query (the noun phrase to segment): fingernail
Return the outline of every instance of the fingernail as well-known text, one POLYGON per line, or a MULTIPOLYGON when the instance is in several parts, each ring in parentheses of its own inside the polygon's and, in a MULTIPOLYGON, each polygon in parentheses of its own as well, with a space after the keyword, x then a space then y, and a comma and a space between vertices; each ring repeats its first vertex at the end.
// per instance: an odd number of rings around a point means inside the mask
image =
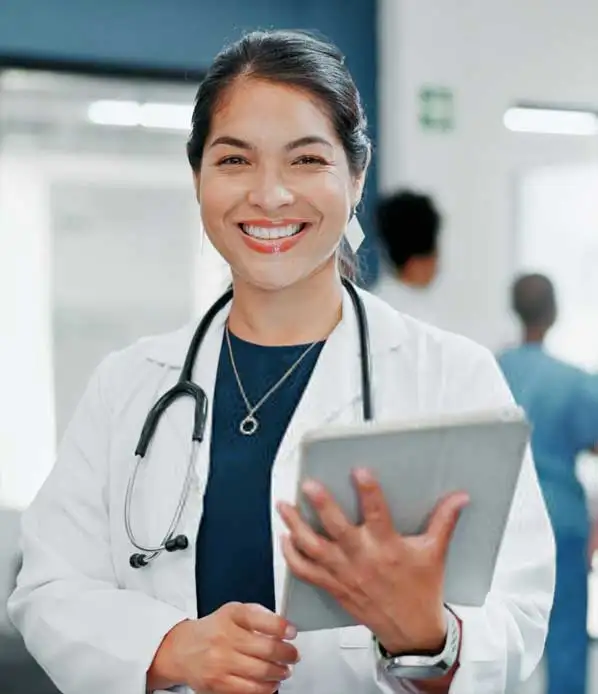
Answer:
POLYGON ((360 482, 365 483, 372 481, 372 475, 370 471, 366 468, 356 468, 354 471, 355 478, 360 482))
POLYGON ((302 486, 303 491, 308 494, 319 494, 322 490, 322 486, 317 482, 313 480, 306 480, 302 486))
POLYGON ((285 639, 291 640, 297 637, 297 630, 293 625, 289 624, 286 628, 285 633, 285 639))

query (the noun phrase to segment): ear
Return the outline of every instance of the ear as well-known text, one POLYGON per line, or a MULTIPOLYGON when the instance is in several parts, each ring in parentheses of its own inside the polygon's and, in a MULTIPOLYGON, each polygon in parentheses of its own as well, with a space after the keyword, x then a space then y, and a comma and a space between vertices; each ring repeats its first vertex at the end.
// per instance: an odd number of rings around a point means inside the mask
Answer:
POLYGON ((363 172, 353 179, 353 192, 352 209, 355 210, 358 206, 362 198, 364 188, 366 179, 367 169, 367 165, 363 172))
POLYGON ((200 175, 198 171, 192 171, 193 183, 194 186, 196 199, 199 204, 200 194, 200 175))

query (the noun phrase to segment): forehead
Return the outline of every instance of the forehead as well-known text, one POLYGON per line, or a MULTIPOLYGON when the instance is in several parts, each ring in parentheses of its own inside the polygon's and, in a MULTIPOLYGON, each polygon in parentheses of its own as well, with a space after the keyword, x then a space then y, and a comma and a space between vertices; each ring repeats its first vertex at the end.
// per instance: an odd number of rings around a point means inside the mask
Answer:
POLYGON ((252 78, 238 78, 223 94, 211 118, 210 140, 224 133, 253 140, 274 140, 278 138, 288 141, 307 135, 319 135, 325 137, 335 144, 340 144, 327 108, 319 99, 307 91, 293 86, 252 78))

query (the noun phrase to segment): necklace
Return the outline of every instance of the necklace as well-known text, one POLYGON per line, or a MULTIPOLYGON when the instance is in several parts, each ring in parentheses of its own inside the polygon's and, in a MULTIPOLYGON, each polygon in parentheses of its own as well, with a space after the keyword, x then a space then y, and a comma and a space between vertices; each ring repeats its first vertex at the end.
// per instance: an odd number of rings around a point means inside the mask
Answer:
POLYGON ((225 325, 225 333, 229 355, 234 375, 241 395, 244 401, 247 410, 247 414, 240 422, 239 429, 242 434, 248 436, 252 435, 259 429, 259 422, 255 415, 262 406, 287 380, 310 352, 318 343, 315 342, 309 345, 283 375, 262 397, 256 404, 252 405, 247 396, 241 381, 234 357, 228 325, 225 325))

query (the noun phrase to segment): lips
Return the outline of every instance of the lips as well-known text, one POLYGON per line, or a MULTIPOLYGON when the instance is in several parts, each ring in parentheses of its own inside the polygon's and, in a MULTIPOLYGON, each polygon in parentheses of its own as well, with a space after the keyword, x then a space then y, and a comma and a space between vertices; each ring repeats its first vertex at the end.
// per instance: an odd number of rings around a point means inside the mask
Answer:
POLYGON ((241 236, 246 245, 254 251, 264 254, 279 254, 287 252, 297 245, 310 228, 310 223, 297 220, 282 220, 278 223, 274 224, 268 220, 252 220, 251 223, 242 223, 238 225, 241 232, 241 236))

